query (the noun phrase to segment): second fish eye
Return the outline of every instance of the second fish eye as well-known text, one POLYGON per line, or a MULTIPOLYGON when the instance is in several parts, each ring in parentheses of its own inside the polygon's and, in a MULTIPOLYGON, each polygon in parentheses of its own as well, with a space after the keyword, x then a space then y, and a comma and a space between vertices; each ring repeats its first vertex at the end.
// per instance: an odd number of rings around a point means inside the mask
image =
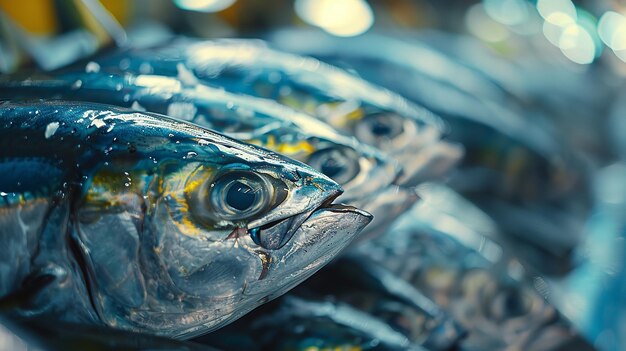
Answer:
POLYGON ((352 180, 358 173, 360 169, 359 164, 359 157, 355 151, 348 148, 335 147, 321 150, 314 153, 310 158, 307 163, 314 168, 318 170, 341 185, 345 184, 352 180))
POLYGON ((375 114, 364 117, 357 125, 355 131, 356 136, 362 141, 368 143, 375 143, 379 141, 391 139, 403 133, 403 123, 401 118, 395 114, 387 113, 378 113, 380 114, 375 114))

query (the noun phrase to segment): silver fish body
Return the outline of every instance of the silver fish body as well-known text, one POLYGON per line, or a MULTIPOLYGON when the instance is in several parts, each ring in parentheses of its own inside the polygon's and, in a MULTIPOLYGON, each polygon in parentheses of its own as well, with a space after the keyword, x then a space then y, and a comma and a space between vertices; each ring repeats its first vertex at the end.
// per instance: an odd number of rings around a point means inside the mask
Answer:
POLYGON ((441 120, 428 111, 411 103, 390 91, 373 85, 341 70, 313 59, 270 50, 260 42, 234 39, 230 40, 196 41, 188 39, 180 39, 162 47, 111 55, 96 60, 103 71, 146 73, 178 77, 184 80, 198 81, 233 92, 270 99, 321 119, 343 133, 353 135, 362 143, 374 146, 385 152, 404 166, 404 173, 400 179, 403 185, 412 186, 426 179, 436 178, 447 172, 461 158, 462 150, 458 145, 447 142, 441 139, 444 128, 441 120))
MULTIPOLYGON (((357 350, 390 351, 408 350, 421 351, 425 349, 385 321, 343 302, 330 300, 309 299, 288 295, 263 307, 233 324, 216 332, 204 336, 194 341, 203 344, 214 345, 228 351, 242 350, 257 351, 265 350, 286 351, 328 350, 357 350)), ((419 316, 414 320, 419 322, 419 316)))
POLYGON ((0 230, 3 242, 0 293, 6 301, 14 301, 16 315, 43 316, 75 322, 95 324, 174 337, 191 337, 214 329, 236 319, 260 304, 283 293, 319 269, 352 240, 370 220, 370 215, 350 207, 329 205, 341 192, 339 185, 310 167, 287 158, 192 125, 165 117, 98 104, 55 102, 2 102, 0 106, 0 165, 3 170, 0 179, 0 230))
POLYGON ((573 269, 572 252, 582 237, 583 220, 590 211, 590 172, 585 162, 565 143, 549 121, 539 118, 529 108, 513 109, 512 97, 488 79, 415 40, 411 41, 401 36, 370 34, 353 38, 338 38, 311 31, 280 31, 271 36, 271 43, 279 48, 304 55, 311 55, 323 61, 342 66, 377 84, 393 90, 431 110, 445 120, 449 128, 447 138, 465 146, 465 155, 448 183, 494 218, 503 231, 502 241, 515 242, 516 253, 543 274, 561 275, 573 269))
POLYGON ((453 192, 441 185, 423 184, 418 192, 422 198, 413 215, 402 219, 385 235, 359 246, 361 253, 401 277, 442 308, 468 332, 467 337, 460 341, 459 350, 499 350, 510 347, 526 350, 553 350, 567 344, 571 349, 594 350, 548 300, 549 294, 548 283, 543 278, 531 276, 516 259, 506 255, 506 249, 487 238, 497 232, 497 227, 488 216, 470 203, 458 197, 454 200, 450 198, 453 192), (446 202, 447 206, 441 206, 440 202, 446 202))
POLYGON ((2 338, 0 342, 0 349, 9 351, 26 351, 30 350, 49 351, 117 350, 140 351, 172 350, 189 351, 220 351, 209 346, 187 341, 175 340, 158 336, 108 328, 102 326, 63 322, 41 318, 15 319, 3 318, 0 322, 0 334, 2 338))
POLYGON ((188 84, 176 78, 154 75, 118 75, 101 72, 62 73, 51 77, 30 77, 26 79, 0 81, 0 98, 60 98, 70 100, 98 102, 161 113, 224 133, 234 138, 270 149, 307 164, 335 180, 345 190, 338 200, 362 209, 374 215, 374 220, 365 230, 362 237, 372 237, 385 231, 394 219, 411 206, 418 199, 413 189, 398 185, 401 168, 381 152, 352 138, 338 133, 330 126, 312 117, 269 100, 234 94, 198 83, 188 84))

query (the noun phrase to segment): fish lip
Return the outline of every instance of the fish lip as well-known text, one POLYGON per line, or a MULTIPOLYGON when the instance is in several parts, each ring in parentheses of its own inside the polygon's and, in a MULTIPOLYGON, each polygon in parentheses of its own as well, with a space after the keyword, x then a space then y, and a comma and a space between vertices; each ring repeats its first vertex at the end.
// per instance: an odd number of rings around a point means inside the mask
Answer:
POLYGON ((355 213, 364 217, 368 219, 368 224, 374 217, 368 212, 360 209, 353 206, 342 204, 335 204, 329 203, 324 206, 317 209, 314 213, 323 210, 332 212, 337 213, 355 213))
POLYGON ((343 189, 338 186, 326 190, 321 198, 312 209, 296 214, 268 223, 263 223, 263 221, 254 221, 248 224, 248 228, 261 228, 262 237, 264 235, 273 239, 280 238, 278 243, 274 242, 269 245, 259 245, 267 250, 278 250, 288 243, 296 232, 313 214, 322 209, 327 209, 336 207, 331 203, 343 193, 343 189), (279 233, 284 230, 284 227, 288 227, 283 234, 279 233))
POLYGON ((247 228, 250 229, 260 227, 274 222, 278 223, 291 218, 295 216, 299 216, 306 213, 310 214, 314 211, 319 208, 327 205, 331 203, 345 191, 337 184, 331 181, 329 189, 323 190, 319 200, 313 203, 305 210, 298 213, 286 213, 285 215, 278 218, 264 219, 259 219, 251 221, 247 224, 247 228))
POLYGON ((246 295, 262 295, 272 299, 284 293, 307 278, 328 263, 353 242, 371 221, 373 216, 367 212, 348 205, 338 204, 332 204, 315 210, 297 230, 293 236, 287 243, 277 250, 268 250, 272 258, 272 268, 266 276, 253 282, 246 291, 246 295), (274 291, 277 285, 281 288, 274 291))
MULTIPOLYGON (((321 207, 311 213, 311 214, 297 229, 295 234, 301 230, 303 237, 307 236, 306 232, 309 231, 307 227, 310 225, 314 227, 314 222, 318 221, 320 216, 322 218, 330 214, 334 215, 335 222, 342 222, 349 216, 354 214, 355 222, 352 226, 346 226, 343 230, 352 232, 345 235, 342 239, 347 242, 344 247, 355 240, 367 225, 373 220, 374 216, 368 212, 352 206, 343 204, 329 204, 325 207, 321 207)), ((338 248, 334 246, 328 247, 326 251, 321 253, 316 261, 323 260, 323 257, 328 257, 327 253, 338 248)), ((324 221, 323 224, 326 228, 337 229, 332 223, 332 221, 324 221)), ((316 228, 316 232, 324 232, 324 228, 316 228)), ((327 240, 331 240, 335 238, 328 237, 327 240)), ((315 263, 312 261, 309 266, 315 263)), ((298 244, 293 245, 298 247, 298 244)), ((336 255, 330 255, 334 257, 336 255)), ((293 248, 288 249, 292 250, 293 248)))

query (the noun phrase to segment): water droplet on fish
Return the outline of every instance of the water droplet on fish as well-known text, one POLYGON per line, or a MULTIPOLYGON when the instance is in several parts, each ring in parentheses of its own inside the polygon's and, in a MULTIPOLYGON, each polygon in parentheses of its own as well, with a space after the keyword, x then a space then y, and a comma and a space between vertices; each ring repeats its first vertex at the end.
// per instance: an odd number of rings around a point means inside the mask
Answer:
POLYGON ((187 154, 187 158, 192 158, 198 155, 197 154, 196 152, 188 152, 187 154))
POLYGON ((123 101, 126 102, 128 102, 130 99, 130 94, 125 94, 123 97, 123 101))
POLYGON ((172 138, 173 136, 174 138, 174 134, 170 133, 169 132, 168 137, 172 138))
POLYGON ((123 87, 123 85, 119 83, 115 86, 116 91, 121 91, 123 87))
POLYGON ((59 123, 57 122, 50 122, 46 127, 44 134, 45 138, 48 139, 54 135, 58 129, 59 127, 59 123))
POLYGON ((100 71, 100 65, 97 63, 92 61, 88 63, 87 64, 85 68, 86 73, 96 73, 100 71))
POLYGON ((78 80, 76 81, 72 84, 71 89, 75 90, 80 89, 83 83, 81 80, 78 80))
POLYGON ((94 126, 97 128, 100 128, 106 125, 106 124, 103 120, 99 119, 94 119, 90 125, 89 127, 94 126))

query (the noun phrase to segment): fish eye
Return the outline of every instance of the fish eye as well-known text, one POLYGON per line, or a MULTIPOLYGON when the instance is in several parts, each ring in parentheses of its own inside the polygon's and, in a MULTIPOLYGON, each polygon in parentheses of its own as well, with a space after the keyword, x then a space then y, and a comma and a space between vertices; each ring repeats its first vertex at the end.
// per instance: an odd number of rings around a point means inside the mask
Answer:
POLYGON ((208 198, 213 209, 218 219, 231 221, 240 220, 258 215, 267 210, 270 204, 273 192, 273 185, 263 177, 255 173, 246 171, 232 171, 218 176, 211 184, 209 191, 208 198))
POLYGON ((523 316, 529 313, 531 308, 531 302, 527 295, 518 289, 508 288, 504 288, 489 299, 490 305, 486 300, 485 304, 489 307, 488 313, 494 319, 500 321, 523 316))
POLYGON ((401 117, 395 114, 389 113, 379 113, 366 116, 356 125, 355 134, 358 139, 366 143, 377 145, 382 142, 396 137, 404 132, 403 121, 401 117))
POLYGON ((312 167, 321 172, 341 185, 348 183, 357 175, 360 170, 359 163, 359 157, 355 150, 345 147, 337 147, 335 148, 329 148, 318 151, 312 154, 307 163, 312 167))

